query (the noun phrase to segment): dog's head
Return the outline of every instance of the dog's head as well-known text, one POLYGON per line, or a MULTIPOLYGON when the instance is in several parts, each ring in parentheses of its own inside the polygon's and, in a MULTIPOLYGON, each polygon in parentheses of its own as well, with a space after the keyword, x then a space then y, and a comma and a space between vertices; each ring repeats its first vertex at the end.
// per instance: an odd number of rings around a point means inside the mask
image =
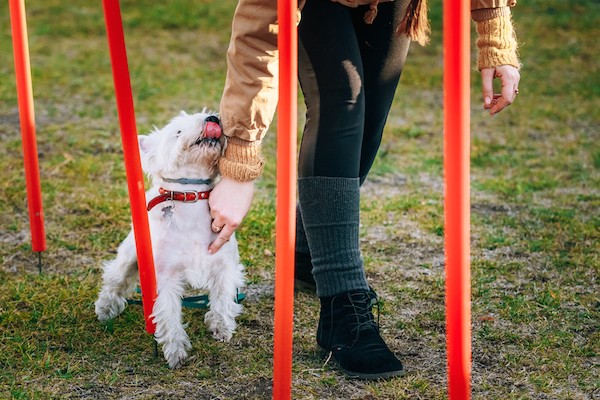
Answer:
POLYGON ((165 178, 191 178, 214 179, 218 173, 217 163, 225 147, 225 140, 219 120, 216 114, 203 111, 196 114, 188 114, 183 112, 172 120, 162 129, 155 129, 150 135, 139 135, 139 146, 143 170, 155 180, 165 178))

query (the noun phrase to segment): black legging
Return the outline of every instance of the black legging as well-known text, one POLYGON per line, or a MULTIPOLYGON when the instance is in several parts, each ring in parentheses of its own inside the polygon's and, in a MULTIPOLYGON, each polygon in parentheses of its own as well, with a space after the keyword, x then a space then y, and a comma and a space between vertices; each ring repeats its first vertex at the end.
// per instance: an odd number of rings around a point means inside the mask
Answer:
POLYGON ((300 177, 320 176, 353 178, 360 177, 363 181, 372 165, 381 142, 382 133, 409 48, 409 38, 395 32, 401 17, 405 1, 398 0, 379 4, 379 12, 372 25, 366 24, 362 19, 369 6, 350 8, 328 0, 307 0, 303 10, 299 30, 299 79, 307 108, 306 122, 300 152, 298 173, 300 177))

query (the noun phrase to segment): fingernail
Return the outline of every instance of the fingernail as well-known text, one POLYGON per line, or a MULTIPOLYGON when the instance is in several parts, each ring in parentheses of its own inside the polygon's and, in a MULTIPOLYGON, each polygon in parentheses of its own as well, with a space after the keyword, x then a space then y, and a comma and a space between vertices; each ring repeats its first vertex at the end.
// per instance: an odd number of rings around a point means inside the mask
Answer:
POLYGON ((214 254, 214 249, 213 251, 210 247, 208 250, 208 254, 212 254, 210 255, 214 254))
POLYGON ((491 98, 487 97, 485 97, 484 100, 484 104, 487 105, 491 104, 491 98))

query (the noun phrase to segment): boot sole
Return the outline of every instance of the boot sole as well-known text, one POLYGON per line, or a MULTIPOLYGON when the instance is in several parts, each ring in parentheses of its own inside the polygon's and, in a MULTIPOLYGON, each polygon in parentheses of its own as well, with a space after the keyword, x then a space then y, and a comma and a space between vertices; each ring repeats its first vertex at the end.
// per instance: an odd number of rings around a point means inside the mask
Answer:
POLYGON ((395 371, 391 371, 373 374, 358 373, 346 370, 339 365, 336 359, 336 364, 339 369, 345 374, 347 378, 351 379, 364 380, 384 380, 399 377, 405 376, 407 373, 406 369, 395 371))
MULTIPOLYGON (((345 369, 341 366, 336 358, 332 354, 331 358, 335 363, 336 367, 349 379, 364 380, 384 380, 399 377, 405 376, 407 374, 407 370, 403 366, 403 369, 394 371, 389 371, 378 373, 368 374, 370 373, 362 373, 350 371, 345 369)), ((323 356, 327 357, 330 352, 320 345, 319 346, 323 356)))

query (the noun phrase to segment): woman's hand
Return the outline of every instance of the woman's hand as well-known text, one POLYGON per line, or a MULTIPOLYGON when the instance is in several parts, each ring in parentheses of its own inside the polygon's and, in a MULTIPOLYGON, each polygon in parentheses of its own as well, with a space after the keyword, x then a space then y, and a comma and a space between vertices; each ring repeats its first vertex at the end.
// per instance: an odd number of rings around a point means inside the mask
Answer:
POLYGON ((208 200, 209 207, 212 220, 211 227, 212 231, 219 234, 214 242, 210 244, 208 250, 210 254, 216 253, 230 238, 241 223, 248 212, 252 201, 254 190, 254 181, 242 182, 237 181, 227 178, 222 178, 213 189, 208 200))
POLYGON ((484 109, 490 110, 490 116, 494 115, 513 103, 519 91, 518 88, 520 77, 518 69, 511 65, 500 65, 502 66, 481 69, 483 98, 484 102, 484 109), (501 94, 493 94, 493 78, 499 78, 501 83, 501 94))

